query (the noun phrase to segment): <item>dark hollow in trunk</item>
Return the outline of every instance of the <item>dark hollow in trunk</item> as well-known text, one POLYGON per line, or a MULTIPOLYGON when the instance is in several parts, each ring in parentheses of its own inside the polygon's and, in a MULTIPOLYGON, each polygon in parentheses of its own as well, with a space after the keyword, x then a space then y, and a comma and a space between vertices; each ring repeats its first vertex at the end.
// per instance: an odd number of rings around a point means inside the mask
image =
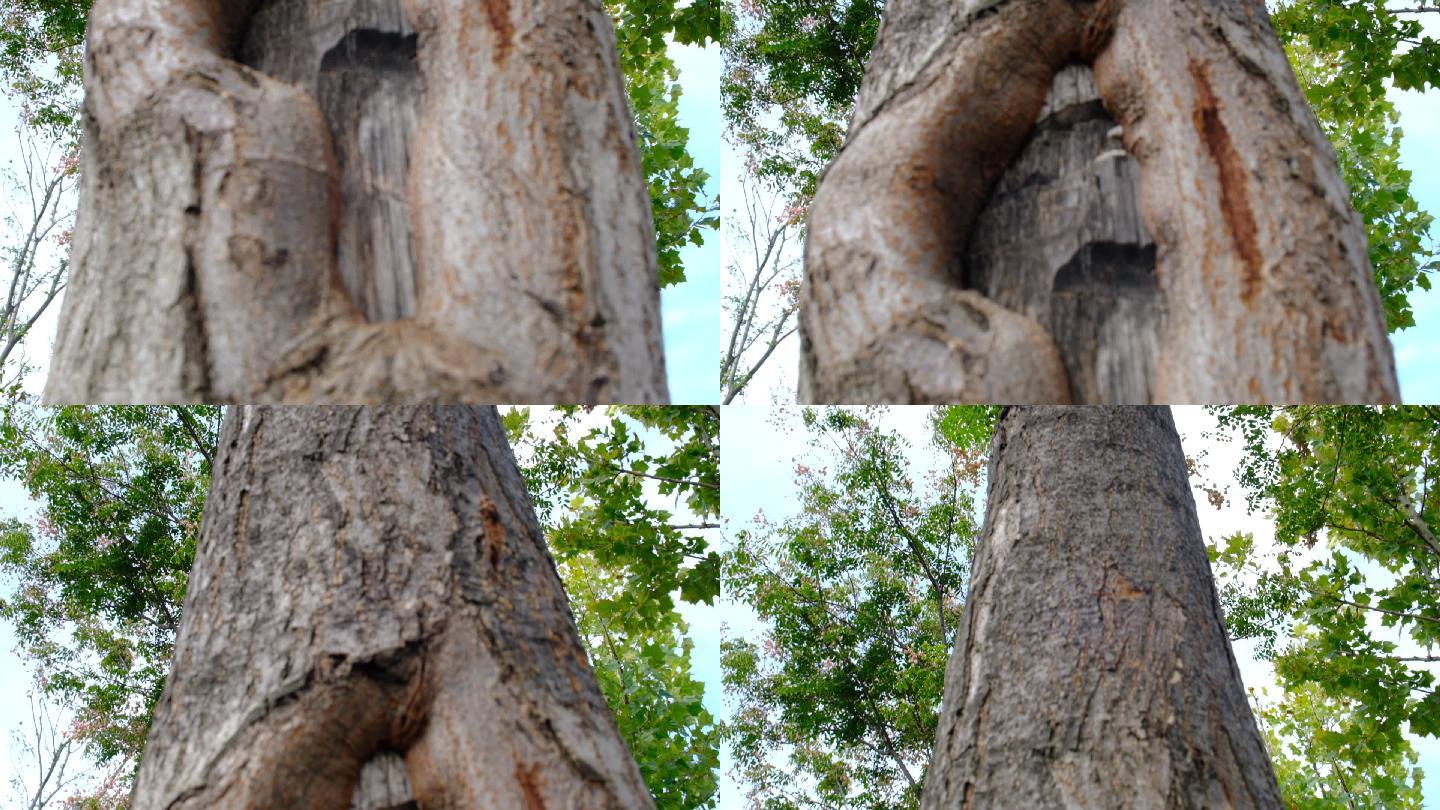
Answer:
POLYGON ((1279 792, 1230 647, 1188 482, 1184 456, 1168 407, 1038 407, 1007 409, 992 441, 985 526, 977 548, 966 612, 947 671, 941 716, 921 808, 1145 808, 1187 810, 1219 807, 1281 809, 1279 792))
POLYGON ((417 66, 417 36, 406 21, 399 0, 275 0, 264 5, 253 17, 241 51, 241 62, 304 90, 315 98, 329 125, 335 158, 340 172, 336 258, 342 282, 361 313, 372 322, 404 319, 415 315, 416 295, 415 260, 407 192, 410 152, 423 85, 417 66))
POLYGON ((1022 313, 1044 326, 1054 339, 1068 376, 1072 400, 1078 404, 1130 404, 1152 402, 1150 383, 1164 311, 1155 278, 1156 246, 1142 223, 1138 204, 1140 165, 1120 141, 1120 127, 1104 108, 1089 65, 1075 65, 1058 73, 1033 133, 1018 159, 1009 166, 978 215, 964 256, 964 284, 1009 309, 1022 313))

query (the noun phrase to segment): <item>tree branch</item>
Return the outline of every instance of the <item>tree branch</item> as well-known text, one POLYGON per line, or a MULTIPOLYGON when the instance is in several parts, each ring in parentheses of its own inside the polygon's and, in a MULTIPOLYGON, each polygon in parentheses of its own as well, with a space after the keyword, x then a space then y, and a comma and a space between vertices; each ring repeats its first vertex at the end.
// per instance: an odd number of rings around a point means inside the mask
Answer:
POLYGON ((172 410, 176 412, 185 430, 198 450, 204 457, 214 473, 214 449, 203 441, 193 417, 186 406, 172 406, 172 410))
POLYGON ((1418 621, 1422 621, 1440 624, 1440 618, 1432 617, 1419 614, 1414 614, 1390 610, 1373 606, 1363 605, 1343 598, 1338 596, 1334 596, 1335 601, 1349 606, 1393 616, 1418 621))

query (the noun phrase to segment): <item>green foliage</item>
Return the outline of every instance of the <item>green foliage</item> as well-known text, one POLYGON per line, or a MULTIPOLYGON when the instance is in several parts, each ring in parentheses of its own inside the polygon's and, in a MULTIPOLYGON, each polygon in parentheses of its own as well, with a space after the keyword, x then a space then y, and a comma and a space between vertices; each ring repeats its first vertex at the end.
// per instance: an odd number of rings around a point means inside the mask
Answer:
POLYGON ((813 195, 820 171, 835 157, 842 143, 870 50, 878 30, 884 0, 769 0, 765 3, 731 0, 736 29, 723 45, 722 103, 731 134, 748 154, 750 172, 794 191, 799 199, 807 200, 813 195))
POLYGON ((1243 452, 1236 478, 1246 490, 1249 508, 1274 516, 1276 552, 1262 554, 1242 535, 1211 551, 1227 602, 1227 622, 1234 637, 1260 639, 1259 654, 1272 660, 1288 700, 1324 701, 1330 723, 1322 738, 1307 743, 1333 749, 1338 766, 1353 774, 1351 789, 1382 791, 1395 772, 1394 751, 1407 748, 1403 734, 1440 737, 1440 705, 1432 663, 1440 660, 1440 547, 1433 530, 1440 515, 1440 458, 1440 408, 1295 407, 1289 408, 1242 407, 1216 410, 1222 435, 1240 443, 1243 452))
POLYGON ((737 708, 723 730, 753 806, 768 808, 892 808, 917 806, 937 722, 952 634, 959 618, 976 524, 974 514, 984 452, 972 440, 955 446, 945 436, 987 437, 996 417, 993 408, 958 408, 938 411, 932 423, 937 444, 947 454, 948 466, 922 486, 911 479, 903 437, 883 427, 881 411, 840 409, 805 410, 801 420, 815 447, 826 449, 826 468, 797 465, 798 515, 777 524, 759 515, 751 528, 737 532, 726 559, 727 596, 750 607, 763 623, 763 631, 722 642, 725 689, 737 708))
POLYGON ((606 5, 616 23, 617 45, 632 112, 635 119, 645 174, 649 187, 658 242, 661 287, 675 285, 686 279, 679 252, 687 245, 703 245, 706 232, 718 228, 718 203, 704 196, 709 174, 698 168, 688 150, 689 130, 679 125, 680 88, 677 69, 667 50, 669 37, 682 44, 702 45, 725 36, 730 26, 730 16, 720 0, 700 0, 677 10, 675 0, 607 0, 606 5))
POLYGON ((197 536, 219 421, 219 409, 146 407, 38 409, 9 404, 0 415, 0 472, 24 486, 41 511, 32 521, 8 519, 0 527, 0 571, 14 581, 13 597, 0 603, 0 616, 14 624, 21 653, 34 667, 45 692, 75 709, 81 740, 100 762, 138 758, 167 671, 197 536))
POLYGON ((1290 628, 1289 613, 1297 605, 1301 595, 1298 585, 1291 578, 1270 576, 1255 553, 1253 536, 1247 533, 1238 533, 1222 538, 1224 546, 1212 545, 1207 549, 1212 565, 1225 574, 1216 583, 1223 611, 1233 637, 1257 640, 1257 655, 1266 660, 1273 659, 1276 645, 1290 628))
POLYGON ((59 140, 78 141, 78 92, 82 73, 81 50, 90 0, 6 0, 0 12, 0 76, 7 92, 21 99, 25 118, 34 126, 59 140))
MULTIPOLYGON (((719 592, 719 556, 702 536, 719 514, 718 408, 678 407, 613 407, 602 425, 587 429, 578 426, 588 409, 560 408, 561 420, 553 426, 553 438, 540 435, 531 425, 528 410, 512 411, 505 420, 513 442, 534 455, 522 468, 555 556, 562 562, 582 553, 592 555, 600 566, 625 574, 625 591, 640 598, 637 604, 623 606, 655 617, 673 610, 675 592, 686 602, 711 604, 719 592), (701 522, 682 525, 673 512, 652 505, 646 495, 647 486, 689 510, 701 522), (668 446, 656 452, 654 433, 668 446)), ((595 608, 606 615, 622 610, 619 604, 600 603, 595 608)))
POLYGON ((1383 735, 1371 735, 1367 720, 1354 704, 1342 698, 1332 698, 1313 685, 1300 685, 1287 690, 1279 704, 1268 704, 1257 700, 1257 714, 1271 757, 1271 761, 1289 810, 1422 810, 1422 771, 1414 766, 1418 755, 1404 739, 1397 744, 1383 735), (1362 774, 1351 765, 1352 749, 1358 746, 1374 751, 1373 764, 1362 774))
MULTIPOLYGON (((721 0, 699 0, 679 9, 676 0, 607 0, 606 6, 616 21, 617 44, 653 206, 662 287, 678 284, 686 278, 679 251, 687 244, 702 245, 706 234, 718 226, 718 204, 704 195, 709 175, 697 167, 688 150, 689 131, 678 124, 678 105, 681 93, 677 69, 667 53, 667 39, 698 46, 722 38, 730 29, 730 15, 721 0)), ((0 19, 0 73, 10 93, 21 98, 29 122, 60 140, 79 141, 79 100, 85 20, 92 0, 6 0, 0 19)))
POLYGON ((704 706, 704 684, 692 677, 691 661, 694 644, 687 636, 688 627, 674 609, 654 616, 606 614, 594 608, 603 603, 624 603, 631 597, 624 577, 594 561, 593 555, 578 555, 561 564, 561 570, 576 616, 578 628, 589 649, 597 680, 659 809, 672 810, 713 807, 718 797, 719 747, 714 719, 704 706))
POLYGON ((1398 114, 1386 95, 1387 81, 1400 88, 1422 91, 1440 84, 1440 43, 1422 35, 1419 20, 1403 18, 1380 0, 1341 2, 1334 0, 1295 0, 1280 5, 1272 18, 1307 97, 1337 153, 1340 168, 1351 191, 1351 201, 1366 224, 1371 260, 1391 331, 1415 325, 1407 297, 1415 288, 1430 289, 1428 273, 1440 268, 1432 243, 1425 238, 1434 218, 1422 210, 1411 193, 1411 173, 1400 167, 1398 114))
POLYGON ((718 738, 713 718, 703 706, 704 686, 691 675, 691 644, 675 600, 712 605, 719 592, 720 558, 704 537, 719 526, 719 411, 713 407, 615 407, 603 412, 573 407, 558 409, 558 422, 536 425, 528 408, 507 412, 505 426, 522 461, 522 471, 555 555, 602 691, 660 809, 679 810, 713 806, 718 797, 718 738), (655 505, 657 498, 684 507, 689 517, 655 505))
POLYGON ((1332 84, 1322 92, 1334 104, 1348 102, 1363 108, 1375 97, 1383 95, 1385 81, 1392 81, 1398 88, 1423 91, 1440 85, 1440 44, 1425 35, 1417 14, 1437 8, 1436 3, 1425 0, 1405 4, 1407 9, 1396 9, 1381 0, 1282 0, 1272 12, 1272 20, 1278 34, 1287 42, 1303 37, 1317 53, 1329 54, 1344 77, 1328 77, 1332 84))
MULTIPOLYGON (((1407 297, 1417 288, 1430 289, 1429 274, 1440 268, 1434 248, 1426 236, 1433 217, 1421 210, 1411 191, 1411 174, 1400 167, 1397 113, 1385 96, 1387 81, 1402 89, 1426 90, 1440 84, 1440 43, 1423 36, 1416 14, 1435 11, 1434 3, 1417 2, 1407 11, 1388 9, 1382 0, 1287 0, 1274 11, 1274 23, 1309 100, 1334 147, 1354 205, 1367 227, 1371 258, 1391 331, 1415 325, 1407 297)), ((813 195, 820 172, 834 159, 842 144, 883 10, 883 0, 730 0, 737 25, 723 46, 722 104, 731 136, 746 155, 748 171, 793 195, 796 206, 803 207, 813 195)))

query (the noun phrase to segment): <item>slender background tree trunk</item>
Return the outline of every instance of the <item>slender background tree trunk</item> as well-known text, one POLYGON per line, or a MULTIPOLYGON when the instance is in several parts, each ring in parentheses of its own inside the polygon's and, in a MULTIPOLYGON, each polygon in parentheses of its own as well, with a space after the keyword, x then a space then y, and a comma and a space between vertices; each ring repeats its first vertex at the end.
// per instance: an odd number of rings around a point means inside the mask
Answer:
POLYGON ((46 395, 50 402, 220 401, 361 402, 440 400, 483 402, 659 402, 667 400, 660 331, 657 259, 649 199, 607 13, 597 0, 271 0, 264 2, 97 0, 90 17, 86 58, 86 141, 71 286, 64 304, 46 395))
POLYGON ((417 806, 425 808, 645 808, 652 803, 594 680, 533 510, 494 409, 454 408, 424 409, 236 409, 227 417, 169 680, 156 712, 132 800, 134 810, 267 807, 336 810, 417 806))
POLYGON ((992 442, 986 522, 975 559, 965 618, 949 665, 939 729, 923 795, 923 808, 1046 807, 1087 808, 1281 808, 1280 795, 1229 645, 1188 482, 1182 449, 1168 408, 1013 408, 1004 413, 992 442))
POLYGON ((808 220, 805 285, 801 297, 801 399, 819 402, 1394 402, 1398 397, 1393 358, 1369 261, 1363 224, 1351 207, 1334 155, 1296 82, 1261 0, 893 0, 887 6, 844 149, 823 177, 808 220), (1061 71, 1076 66, 1092 70, 1105 118, 1076 105, 1061 71), (1069 106, 1091 118, 1088 130, 1081 118, 1055 116, 1069 106))

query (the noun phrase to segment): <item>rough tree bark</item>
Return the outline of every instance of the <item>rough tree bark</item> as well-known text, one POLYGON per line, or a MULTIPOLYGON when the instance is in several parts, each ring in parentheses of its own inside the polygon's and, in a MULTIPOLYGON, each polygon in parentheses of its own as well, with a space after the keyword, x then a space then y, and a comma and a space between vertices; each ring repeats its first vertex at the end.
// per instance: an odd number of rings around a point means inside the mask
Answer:
POLYGON ((86 52, 86 143, 72 273, 46 393, 50 402, 218 401, 259 402, 659 402, 667 399, 660 334, 657 262, 649 201, 608 17, 599 0, 97 0, 91 14, 86 52))
POLYGON ((1363 224, 1352 208, 1334 156, 1293 76, 1261 0, 891 0, 842 152, 823 177, 810 214, 802 306, 801 400, 820 402, 1394 402, 1398 397, 1393 358, 1368 257, 1363 224))
POLYGON ((1002 418, 992 442, 986 522, 976 556, 966 613, 949 666, 938 733, 923 795, 922 808, 1035 807, 1099 808, 1282 808, 1279 793, 1229 645, 1187 478, 1184 456, 1168 408, 1010 408, 1002 418))
POLYGON ((169 680, 155 715, 132 798, 134 810, 201 808, 294 808, 370 810, 380 808, 640 808, 654 806, 590 671, 561 585, 497 416, 490 408, 441 407, 413 409, 244 408, 227 417, 169 680))

